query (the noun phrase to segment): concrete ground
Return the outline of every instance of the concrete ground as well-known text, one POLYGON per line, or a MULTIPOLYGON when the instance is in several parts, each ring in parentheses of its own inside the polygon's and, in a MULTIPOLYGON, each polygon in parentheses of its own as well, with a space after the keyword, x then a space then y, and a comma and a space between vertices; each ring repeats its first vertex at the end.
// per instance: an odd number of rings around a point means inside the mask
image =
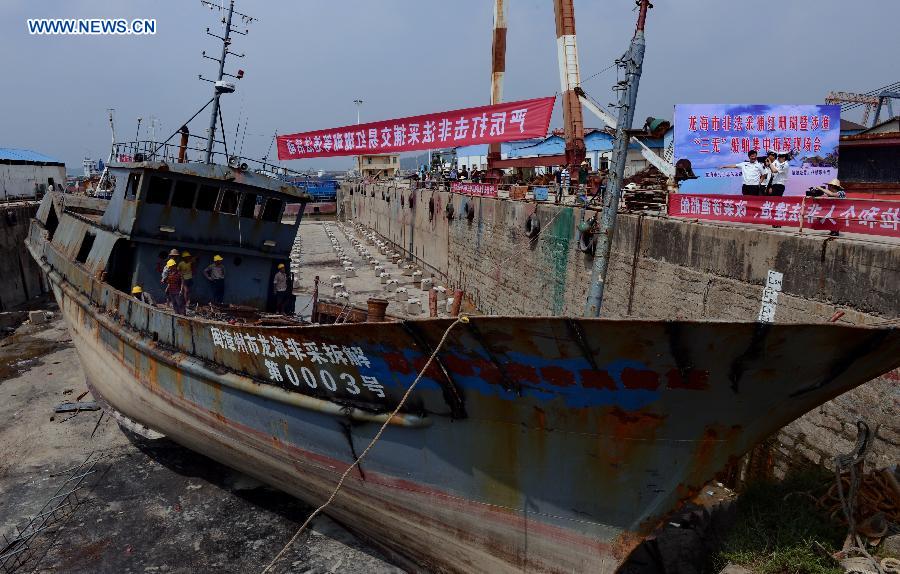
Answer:
MULTIPOLYGON (((56 316, 46 325, 25 324, 0 343, 0 534, 8 536, 37 512, 90 453, 101 458, 96 473, 88 477, 79 495, 82 502, 35 539, 33 558, 18 572, 95 572, 104 573, 153 572, 262 572, 313 509, 293 498, 163 438, 150 440, 123 431, 112 418, 97 411, 54 415, 54 407, 62 401, 73 401, 87 389, 79 362, 63 322, 56 316)), ((299 538, 272 572, 320 573, 331 572, 370 573, 401 572, 326 516, 315 519, 310 532, 299 538)), ((90 393, 81 400, 91 401, 90 393)))
MULTIPOLYGON (((338 299, 329 279, 333 275, 339 276, 352 306, 365 309, 370 297, 389 299, 387 314, 404 318, 420 318, 428 316, 429 291, 421 289, 421 282, 415 282, 411 276, 404 276, 401 266, 407 262, 394 263, 374 245, 365 245, 364 237, 354 231, 352 225, 331 221, 303 222, 299 225, 298 241, 292 254, 292 266, 295 280, 294 291, 297 296, 297 314, 308 315, 316 274, 320 279, 319 290, 320 298, 334 301, 338 299), (363 245, 393 279, 397 280, 399 286, 408 289, 400 302, 395 292, 389 289, 376 274, 374 266, 365 260, 351 243, 351 238, 363 239, 363 245), (356 270, 356 277, 348 277, 341 262, 341 257, 332 243, 329 232, 343 251, 343 257, 351 261, 356 270), (406 304, 408 298, 418 299, 421 305, 418 313, 410 312, 406 304)), ((438 302, 439 316, 448 316, 445 302, 438 302)), ((431 278, 431 273, 424 273, 424 277, 431 278)))

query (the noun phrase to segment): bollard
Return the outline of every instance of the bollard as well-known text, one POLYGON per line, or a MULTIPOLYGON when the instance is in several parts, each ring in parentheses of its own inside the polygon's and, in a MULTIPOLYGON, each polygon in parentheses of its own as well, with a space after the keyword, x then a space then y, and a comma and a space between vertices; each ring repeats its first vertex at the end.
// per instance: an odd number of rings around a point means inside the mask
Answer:
POLYGON ((454 290, 453 303, 450 309, 450 314, 455 317, 459 315, 464 293, 461 289, 454 290))
POLYGON ((368 308, 367 322, 381 322, 385 321, 386 309, 389 303, 387 300, 378 298, 371 298, 367 300, 368 308))
MULTIPOLYGON (((429 313, 430 317, 438 317, 438 312, 437 293, 433 289, 429 289, 429 313)), ((426 279, 428 280, 423 280, 423 284, 426 281, 431 281, 431 279, 426 279)))

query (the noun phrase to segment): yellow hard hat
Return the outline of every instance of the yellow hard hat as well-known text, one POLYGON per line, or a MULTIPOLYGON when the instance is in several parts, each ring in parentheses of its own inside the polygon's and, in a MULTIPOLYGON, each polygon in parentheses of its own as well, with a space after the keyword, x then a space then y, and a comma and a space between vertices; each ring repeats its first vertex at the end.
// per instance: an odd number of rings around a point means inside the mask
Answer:
POLYGON ((223 261, 223 258, 219 255, 217 254, 213 256, 213 261, 217 262, 222 261, 223 261))
POLYGON ((284 269, 285 267, 286 266, 282 263, 279 263, 277 267, 279 269, 284 269))
POLYGON ((131 289, 131 293, 134 294, 138 294, 142 293, 142 289, 141 287, 136 285, 131 289))
POLYGON ((166 267, 174 267, 176 264, 175 260, 173 259, 169 259, 166 263, 166 267))
POLYGON ((183 251, 181 254, 182 257, 191 257, 191 254, 187 251, 183 251))

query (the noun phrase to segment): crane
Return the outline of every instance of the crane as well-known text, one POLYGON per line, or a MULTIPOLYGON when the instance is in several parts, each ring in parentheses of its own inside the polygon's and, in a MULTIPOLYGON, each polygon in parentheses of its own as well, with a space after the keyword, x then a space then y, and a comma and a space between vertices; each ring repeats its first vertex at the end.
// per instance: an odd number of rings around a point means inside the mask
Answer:
POLYGON ((876 125, 879 121, 882 109, 886 102, 888 117, 894 118, 892 103, 894 99, 900 99, 900 82, 896 82, 866 93, 854 93, 835 91, 830 92, 825 99, 825 104, 840 104, 842 113, 864 105, 862 124, 869 125, 869 119, 874 111, 870 127, 876 125))

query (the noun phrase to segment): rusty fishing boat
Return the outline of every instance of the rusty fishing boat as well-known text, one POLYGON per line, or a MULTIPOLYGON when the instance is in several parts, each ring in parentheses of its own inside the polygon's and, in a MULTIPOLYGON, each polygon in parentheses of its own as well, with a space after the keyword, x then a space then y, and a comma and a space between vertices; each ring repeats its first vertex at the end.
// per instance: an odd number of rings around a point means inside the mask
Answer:
MULTIPOLYGON (((822 403, 900 365, 900 330, 890 327, 742 322, 614 320, 572 317, 471 316, 466 323, 451 319, 380 320, 328 325, 286 321, 247 321, 246 317, 272 308, 270 285, 279 263, 287 262, 310 194, 286 181, 289 175, 270 165, 227 156, 220 166, 213 151, 218 96, 234 88, 221 80, 221 65, 204 161, 188 161, 188 130, 177 148, 136 142, 115 146, 104 177, 113 191, 109 200, 52 193, 43 198, 25 245, 46 273, 95 398, 126 425, 153 428, 185 446, 319 506, 384 424, 386 430, 325 512, 414 572, 614 572, 645 537, 726 465, 784 425, 822 403), (130 296, 132 285, 159 285, 159 267, 171 249, 190 250, 201 270, 218 254, 226 263, 225 306, 246 311, 245 320, 174 311, 130 296), (399 401, 420 374, 422 378, 402 406, 399 401)), ((190 297, 205 306, 213 296, 210 284, 197 278, 190 297)), ((222 62, 227 50, 232 4, 228 14, 222 62)), ((636 81, 624 91, 634 104, 636 81)), ((616 146, 628 146, 623 127, 616 146)), ((605 210, 614 223, 615 204, 605 210)))
MULTIPOLYGON (((301 218, 285 224, 281 215, 290 204, 308 201, 308 195, 275 179, 230 166, 156 161, 113 162, 109 167, 114 190, 110 201, 55 194, 46 195, 32 224, 26 246, 46 272, 95 397, 108 408, 182 444, 316 505, 326 499, 340 477, 387 419, 390 426, 326 512, 414 569, 461 572, 613 572, 636 544, 725 465, 777 429, 816 406, 900 364, 900 332, 893 328, 722 322, 613 320, 560 317, 474 317, 453 329, 399 415, 388 417, 429 357, 453 319, 428 319, 324 325, 267 326, 180 315, 129 296, 130 285, 158 283, 158 259, 172 248, 191 250, 202 266, 221 252, 228 266, 226 303, 265 310, 269 283, 278 262, 286 260, 301 218)), ((204 302, 213 294, 198 280, 192 296, 204 302)))

